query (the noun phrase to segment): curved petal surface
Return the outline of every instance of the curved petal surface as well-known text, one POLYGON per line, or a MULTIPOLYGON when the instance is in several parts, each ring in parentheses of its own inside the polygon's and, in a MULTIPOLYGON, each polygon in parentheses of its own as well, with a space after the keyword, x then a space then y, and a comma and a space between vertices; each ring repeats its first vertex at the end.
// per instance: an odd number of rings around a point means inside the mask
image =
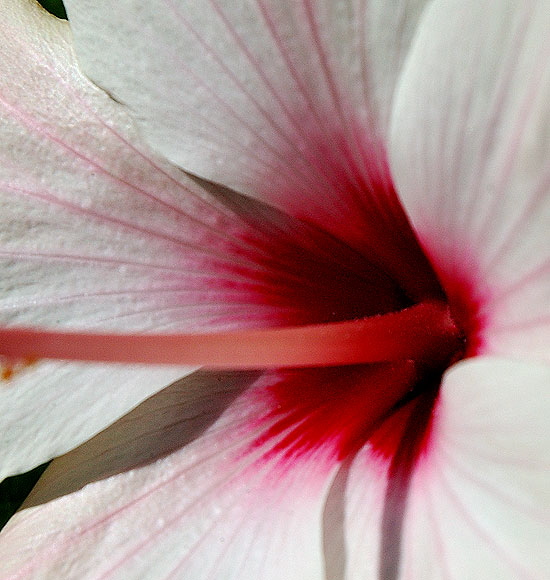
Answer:
POLYGON ((190 368, 172 367, 147 368, 138 366, 86 364, 54 362, 39 362, 29 368, 18 370, 15 376, 0 383, 0 426, 2 433, 0 460, 0 479, 28 470, 68 451, 93 436, 148 397, 179 378, 191 372, 190 368))
POLYGON ((335 456, 332 436, 304 446, 316 421, 305 415, 303 424, 294 420, 284 429, 268 395, 273 377, 251 373, 198 373, 160 392, 83 446, 53 462, 23 507, 2 533, 2 572, 9 578, 50 578, 73 574, 83 578, 109 577, 150 578, 268 577, 373 579, 382 578, 542 578, 548 565, 545 548, 548 541, 548 476, 547 389, 550 376, 548 367, 498 359, 482 358, 457 364, 446 375, 423 453, 404 479, 382 453, 402 438, 403 419, 397 415, 372 436, 367 446, 343 461, 335 456))
POLYGON ((320 521, 327 486, 331 477, 331 465, 322 451, 288 469, 269 452, 277 440, 257 441, 266 426, 254 428, 257 417, 267 411, 254 394, 262 384, 253 373, 216 374, 198 373, 159 393, 82 447, 53 462, 22 510, 14 517, 2 533, 0 569, 5 578, 53 578, 57 577, 158 579, 165 578, 320 578, 323 574, 320 521))
POLYGON ((433 405, 433 395, 412 400, 395 413, 390 383, 411 374, 410 364, 395 367, 392 374, 385 364, 348 368, 256 373, 196 374, 162 391, 87 443, 52 463, 20 512, 5 530, 6 569, 16 577, 35 574, 37 578, 62 575, 68 565, 84 577, 99 566, 106 576, 147 577, 151 569, 159 577, 243 577, 284 573, 287 578, 320 578, 323 570, 326 578, 377 578, 397 560, 400 531, 391 521, 402 521, 405 505, 403 496, 416 455, 410 452, 425 433, 418 428, 433 405), (225 538, 222 553, 218 552, 220 533, 225 538), (210 527, 210 512, 219 514, 210 527), (233 497, 239 506, 223 503, 233 497), (282 563, 277 567, 271 563, 272 556, 282 563), (165 518, 168 503, 173 517, 165 518), (107 560, 100 552, 112 554, 107 560))
POLYGON ((550 541, 550 460, 548 454, 550 439, 548 428, 550 367, 487 357, 462 362, 449 371, 444 380, 426 455, 412 477, 404 528, 401 571, 403 578, 438 578, 445 579, 492 578, 537 580, 546 576, 550 562, 547 548, 550 541))
POLYGON ((420 0, 396 1, 388 11, 387 3, 372 0, 310 1, 240 0, 236 2, 169 0, 154 5, 128 0, 118 2, 116 11, 109 10, 107 1, 69 0, 66 7, 74 30, 79 59, 92 79, 131 107, 148 141, 172 162, 200 176, 262 199, 293 215, 312 222, 382 262, 395 277, 414 277, 415 265, 422 261, 395 196, 386 163, 385 138, 395 82, 424 3, 420 0), (387 236, 388 229, 399 230, 402 236, 387 236))
MULTIPOLYGON (((376 309, 390 296, 390 302, 381 309, 392 309, 392 291, 362 258, 327 235, 262 204, 193 179, 155 157, 141 141, 126 110, 82 76, 74 60, 68 24, 48 15, 33 2, 2 1, 0 56, 0 266, 0 319, 3 324, 128 331, 201 331, 235 327, 287 325, 361 316, 365 296, 378 295, 376 309)), ((0 430, 3 434, 2 475, 25 470, 81 443, 151 394, 189 371, 185 369, 155 369, 38 363, 11 375, 7 367, 0 389, 0 430)))
MULTIPOLYGON (((66 4, 75 33, 79 55, 92 78, 134 109, 150 139, 165 156, 191 172, 258 195, 264 191, 255 189, 254 173, 272 162, 288 178, 289 171, 306 168, 305 176, 317 177, 307 157, 313 130, 317 137, 339 125, 351 147, 358 135, 346 132, 359 122, 371 123, 377 137, 385 134, 395 82, 424 2, 416 0, 394 2, 391 11, 380 1, 310 2, 275 2, 270 0, 238 1, 225 6, 215 0, 199 3, 183 0, 166 0, 152 7, 132 0, 121 1, 114 12, 108 10, 108 2, 69 0, 66 4), (289 156, 283 165, 277 155, 286 151, 300 154, 299 146, 304 149, 293 167, 289 156)), ((300 173, 294 178, 304 180, 300 173)))
POLYGON ((546 1, 517 3, 509 1, 474 2, 440 1, 433 4, 419 30, 396 95, 392 129, 391 166, 401 198, 426 251, 470 335, 477 335, 477 352, 526 358, 550 360, 550 169, 550 109, 548 105, 550 90, 550 42, 547 32, 550 25, 550 4, 546 1))
POLYGON ((546 366, 485 357, 457 363, 445 376, 422 449, 412 468, 406 461, 388 463, 380 453, 381 443, 400 437, 402 421, 396 416, 385 424, 375 438, 342 466, 328 494, 326 517, 329 540, 325 544, 332 563, 332 578, 352 580, 407 579, 458 580, 480 578, 526 579, 537 580, 544 577, 549 563, 546 547, 550 540, 548 418, 550 368, 546 366))
MULTIPOLYGON (((1 324, 102 324, 129 329, 128 314, 135 313, 145 327, 163 324, 145 311, 152 301, 142 294, 162 266, 161 251, 157 262, 153 250, 145 257, 147 237, 110 219, 127 203, 128 222, 136 220, 141 196, 135 193, 144 173, 139 164, 154 162, 133 148, 132 140, 138 142, 125 113, 80 76, 74 63, 67 24, 48 15, 33 2, 2 2, 2 40, 0 44, 0 264, 2 269, 0 305, 1 324)), ((11 375, 11 362, 0 360, 8 366, 3 371, 0 386, 1 478, 33 467, 81 443, 159 389, 190 371, 185 368, 150 368, 52 363, 24 364, 11 375)), ((150 179, 172 181, 159 170, 150 179)), ((157 211, 155 222, 164 217, 157 211)))
POLYGON ((2 90, 0 105, 2 112, 0 160, 0 257, 3 275, 0 307, 3 323, 39 324, 142 331, 150 329, 187 330, 223 327, 248 318, 264 320, 285 310, 296 312, 296 304, 273 296, 285 286, 306 294, 301 273, 307 271, 321 283, 335 265, 319 266, 329 256, 340 254, 340 271, 353 269, 353 262, 359 259, 328 238, 277 212, 228 192, 205 187, 151 155, 139 138, 125 110, 81 76, 74 59, 68 26, 27 2, 5 2, 0 63, 2 90))

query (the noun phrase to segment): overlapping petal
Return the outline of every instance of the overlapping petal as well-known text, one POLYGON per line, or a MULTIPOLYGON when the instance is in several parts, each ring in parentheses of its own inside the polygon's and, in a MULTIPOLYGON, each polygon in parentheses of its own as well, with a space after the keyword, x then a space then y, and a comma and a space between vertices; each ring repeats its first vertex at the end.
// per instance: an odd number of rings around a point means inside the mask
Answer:
MULTIPOLYGON (((373 294, 381 276, 373 283, 371 265, 332 238, 259 203, 195 181, 154 156, 141 141, 126 111, 82 76, 74 60, 68 24, 50 16, 32 2, 0 2, 3 15, 0 63, 0 205, 0 262, 2 269, 0 309, 2 324, 32 325, 125 331, 189 331, 248 326, 290 324, 353 317, 361 295, 373 294)), ((102 367, 37 363, 0 384, 1 409, 0 428, 3 434, 3 475, 34 466, 80 443, 149 395, 183 375, 188 370, 102 367)), ((377 295, 385 302, 387 281, 377 295)))
POLYGON ((399 192, 414 226, 451 299, 464 310, 461 315, 466 327, 478 338, 477 352, 549 360, 550 328, 550 171, 549 97, 550 93, 550 42, 547 32, 550 25, 550 3, 494 1, 488 3, 443 1, 434 3, 422 24, 397 92, 394 114, 391 165, 399 192))
POLYGON ((241 203, 235 195, 223 202, 178 171, 154 158, 140 141, 125 110, 81 76, 74 59, 67 24, 48 16, 30 3, 5 3, 1 67, 2 90, 1 255, 3 272, 2 311, 4 322, 98 326, 104 328, 146 330, 150 328, 189 329, 228 324, 231 317, 243 321, 243 312, 226 314, 227 301, 246 310, 256 300, 250 287, 251 280, 268 293, 276 276, 293 282, 297 276, 286 268, 296 257, 293 252, 305 254, 314 246, 307 233, 279 214, 241 203))
MULTIPOLYGON (((434 2, 421 27, 391 114, 393 84, 415 20, 413 16, 384 73, 381 55, 356 48, 377 45, 380 22, 407 14, 405 3, 391 17, 376 3, 237 3, 231 9, 216 3, 165 2, 166 13, 150 13, 148 7, 124 0, 119 5, 124 18, 93 39, 104 24, 99 12, 104 4, 68 1, 90 74, 135 110, 152 145, 186 168, 246 191, 325 228, 358 249, 379 243, 380 225, 407 223, 394 199, 383 147, 388 116, 393 113, 392 170, 414 226, 471 340, 471 353, 497 353, 519 358, 548 358, 548 148, 546 128, 548 2, 434 2), (105 42, 114 62, 106 62, 96 42, 105 42), (336 39, 350 29, 350 47, 336 39), (130 52, 140 65, 126 72, 130 52), (384 209, 368 205, 382 194, 384 209)), ((384 404, 383 388, 371 400, 342 374, 319 382, 296 380, 280 392, 272 389, 270 373, 199 373, 162 391, 80 448, 56 460, 0 542, 0 571, 8 577, 263 578, 414 578, 543 577, 550 515, 539 508, 548 504, 548 367, 494 359, 460 362, 445 375, 432 421, 419 458, 408 450, 407 414, 424 400, 429 414, 435 393, 417 395, 379 424, 388 409, 363 426, 372 402, 384 404)), ((29 3, 4 25, 33 71, 17 79, 9 63, 0 72, 11 79, 0 102, 6 114, 6 148, 40 155, 30 162, 7 155, 2 198, 6 212, 2 255, 16 286, 2 307, 7 321, 179 329, 307 322, 360 315, 353 300, 370 290, 398 302, 382 273, 372 288, 367 279, 377 268, 331 237, 272 208, 187 177, 153 159, 139 141, 124 111, 80 77, 71 60, 64 25, 45 20, 29 3), (45 26, 18 45, 18 18, 45 26), (63 118, 53 97, 60 97, 69 119, 63 118)), ((15 407, 7 422, 28 446, 45 427, 22 415, 32 396, 55 409, 64 372, 68 396, 63 418, 81 403, 98 402, 47 436, 46 453, 60 453, 99 428, 85 426, 88 414, 101 415, 111 399, 91 392, 107 373, 100 369, 45 364, 16 376, 9 400, 15 407)), ((112 416, 137 403, 147 394, 146 379, 160 376, 121 369, 119 386, 126 394, 112 416)), ((409 233, 377 254, 381 262, 399 250, 388 271, 421 267, 409 233)), ((395 29, 382 27, 386 49, 396 39, 395 29)), ((398 281, 414 297, 407 273, 398 281)), ((31 461, 45 456, 41 446, 31 461)))
MULTIPOLYGON (((109 325, 129 329, 134 314, 146 328, 163 323, 148 312, 153 302, 143 292, 171 261, 147 252, 151 244, 165 244, 158 236, 144 234, 147 217, 139 217, 146 196, 136 192, 136 184, 144 179, 143 165, 154 161, 132 148, 137 140, 126 115, 80 75, 74 63, 68 27, 30 2, 2 2, 1 84, 0 105, 0 263, 2 268, 0 310, 3 324, 109 325), (120 223, 126 211, 127 226, 120 223)), ((29 469, 81 443, 151 394, 189 371, 182 368, 153 369, 53 363, 34 363, 0 384, 2 450, 1 477, 29 469)), ((163 180, 171 184, 175 179, 158 170, 146 187, 163 180)), ((166 215, 160 208, 153 219, 158 222, 166 215)))
POLYGON ((412 477, 404 530, 401 573, 403 578, 492 578, 537 580, 546 577, 550 562, 547 548, 550 541, 550 460, 548 454, 550 439, 548 428, 550 371, 547 366, 479 356, 476 360, 462 362, 449 371, 444 381, 427 452, 412 477))
POLYGON ((351 580, 386 577, 423 578, 523 577, 537 579, 544 576, 548 535, 548 474, 547 389, 550 376, 546 366, 483 358, 460 363, 446 376, 420 460, 407 472, 383 454, 402 437, 404 422, 397 415, 374 432, 369 444, 342 462, 335 460, 333 438, 304 449, 294 430, 306 433, 297 423, 281 429, 268 396, 274 378, 256 373, 196 374, 160 392, 86 444, 54 462, 18 514, 3 532, 1 570, 8 578, 91 577, 193 578, 274 576, 347 578, 351 580), (102 545, 111 557, 104 559, 102 545))
MULTIPOLYGON (((411 470, 404 457, 387 462, 380 452, 380 442, 402 437, 402 422, 396 417, 386 423, 364 448, 342 467, 328 496, 325 521, 332 521, 326 550, 333 558, 333 577, 354 580, 387 578, 424 579, 522 578, 536 580, 544 577, 549 564, 546 547, 550 538, 548 429, 547 425, 550 373, 546 366, 485 357, 459 363, 446 374, 426 436, 422 441, 422 452, 411 470)), ((410 437, 414 430, 404 435, 410 437)))
MULTIPOLYGON (((424 2, 419 0, 393 2, 390 11, 384 1, 309 1, 240 0, 236 2, 168 0, 153 5, 129 0, 118 2, 116 11, 109 10, 109 2, 70 0, 66 3, 79 58, 91 78, 132 108, 148 141, 162 154, 186 170, 268 201, 291 214, 315 223, 378 261, 415 296, 422 277, 414 275, 423 262, 394 193, 386 161, 385 140, 394 86, 424 2), (401 236, 387 236, 387 230, 400 228, 401 236)), ((431 287, 425 274, 422 290, 431 287)))
MULTIPOLYGON (((199 578, 281 577, 298 578, 377 578, 381 561, 380 550, 386 531, 381 523, 386 514, 388 474, 394 474, 391 457, 400 440, 413 405, 409 405, 380 428, 374 411, 376 395, 365 397, 365 391, 383 369, 355 368, 288 372, 196 373, 158 393, 87 443, 53 462, 20 511, 5 528, 0 545, 0 570, 10 578, 28 577, 45 578, 74 574, 80 577, 199 578), (367 433, 372 435, 368 446, 361 449, 367 433)), ((390 532, 392 542, 400 539, 390 532)))
POLYGON ((292 466, 272 452, 278 439, 260 439, 270 423, 258 424, 258 418, 270 414, 263 394, 265 380, 252 373, 216 374, 198 373, 162 391, 85 445, 53 463, 27 502, 27 506, 5 528, 0 546, 0 570, 5 578, 195 578, 322 578, 323 568, 321 519, 325 496, 334 465, 322 449, 292 466))
POLYGON ((395 82, 424 2, 416 0, 395 2, 391 10, 380 1, 310 2, 239 1, 225 4, 212 0, 200 3, 183 0, 167 0, 152 6, 128 0, 117 3, 117 11, 109 11, 107 1, 70 0, 66 3, 82 63, 92 78, 132 107, 158 150, 185 169, 249 193, 278 195, 275 184, 257 182, 254 172, 265 173, 273 179, 279 175, 284 190, 294 179, 304 185, 320 180, 323 167, 312 165, 311 160, 317 158, 314 138, 322 138, 339 129, 340 141, 332 143, 359 153, 357 140, 385 136, 395 82), (358 122, 369 130, 359 131, 358 122))

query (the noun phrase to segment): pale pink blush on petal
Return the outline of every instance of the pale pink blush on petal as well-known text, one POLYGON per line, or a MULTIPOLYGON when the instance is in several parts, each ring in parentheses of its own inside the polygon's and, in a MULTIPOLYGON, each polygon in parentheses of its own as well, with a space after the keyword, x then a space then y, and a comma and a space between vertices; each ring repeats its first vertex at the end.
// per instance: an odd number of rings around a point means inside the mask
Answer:
MULTIPOLYGON (((68 24, 51 17, 32 3, 1 3, 4 14, 0 63, 2 127, 0 153, 0 261, 3 270, 0 315, 4 324, 126 331, 186 331, 249 326, 271 326, 345 319, 393 309, 401 300, 390 279, 357 253, 320 231, 259 203, 193 179, 154 157, 141 141, 126 110, 82 77, 75 63, 68 24)), ((83 371, 83 367, 51 363, 29 367, 1 385, 0 398, 5 409, 0 422, 9 459, 1 462, 10 472, 27 469, 77 445, 142 400, 189 370, 185 369, 115 368, 112 381, 104 381, 108 366, 96 375, 83 371), (122 397, 112 385, 125 389, 122 397), (135 389, 123 388, 135 381, 135 389)))
POLYGON ((324 570, 354 578, 378 577, 381 543, 393 558, 395 546, 386 539, 399 543, 399 538, 385 522, 388 497, 388 479, 399 477, 391 462, 414 409, 409 404, 381 426, 376 415, 367 426, 365 419, 376 396, 365 397, 365 389, 387 376, 387 369, 355 368, 267 373, 198 373, 159 393, 86 444, 54 462, 22 509, 4 531, 2 561, 15 580, 35 574, 63 575, 75 569, 80 577, 216 577, 233 578, 248 577, 321 577, 324 570), (111 556, 106 560, 102 546, 111 556), (344 468, 333 478, 344 461, 344 468))
MULTIPOLYGON (((31 4, 2 3, 4 43, 0 47, 2 134, 0 150, 0 261, 3 270, 0 309, 3 324, 28 324, 55 327, 167 331, 292 323, 357 316, 346 307, 362 309, 361 295, 372 295, 371 281, 355 274, 365 260, 329 237, 258 203, 244 203, 237 195, 200 184, 154 157, 140 140, 126 111, 83 78, 74 62, 68 26, 31 4)), ((3 475, 25 470, 77 445, 150 395, 189 371, 185 368, 157 369, 71 365, 48 363, 28 367, 0 386, 1 408, 11 410, 0 417, 6 456, 2 459, 3 475)))
POLYGON ((522 4, 494 2, 482 6, 474 3, 443 2, 433 6, 420 29, 397 93, 393 122, 392 169, 402 201, 450 299, 462 312, 464 326, 472 328, 477 336, 476 352, 548 361, 550 330, 550 257, 549 253, 550 193, 548 115, 550 41, 545 33, 550 23, 548 2, 522 4), (483 22, 487 33, 478 36, 479 23, 483 22))
POLYGON ((147 138, 165 157, 196 174, 260 198, 295 216, 315 224, 381 263, 395 278, 401 277, 412 296, 425 292, 433 281, 429 275, 415 276, 422 259, 392 187, 385 154, 385 136, 394 83, 424 3, 419 1, 397 2, 390 13, 378 2, 319 2, 285 3, 261 0, 224 5, 214 1, 199 3, 176 0, 164 2, 160 10, 123 1, 109 19, 102 2, 70 1, 66 4, 74 29, 78 53, 87 74, 133 109, 147 138), (387 230, 398 225, 402 235, 386 236, 387 230))
MULTIPOLYGON (((324 572, 348 578, 414 576, 417 571, 461 577, 464 552, 473 553, 466 578, 481 570, 535 577, 546 567, 539 556, 548 522, 533 510, 547 495, 548 479, 540 470, 548 448, 539 404, 549 380, 546 368, 478 359, 451 367, 438 398, 441 370, 410 361, 341 369, 281 370, 266 373, 200 374, 161 393, 88 443, 54 463, 24 509, 6 530, 5 563, 21 577, 32 575, 95 577, 182 577, 320 577, 324 572), (497 459, 484 453, 492 445, 501 452, 497 459), (460 544, 449 543, 455 522, 460 544), (515 519, 526 536, 515 537, 515 519), (424 561, 431 549, 441 557, 424 561)), ((173 269, 161 286, 139 288, 188 299, 168 304, 164 313, 193 306, 189 317, 135 321, 143 328, 191 327, 200 321, 214 328, 253 324, 298 324, 394 311, 417 299, 442 296, 395 196, 377 133, 363 147, 355 129, 370 126, 372 119, 350 118, 351 107, 333 79, 334 64, 313 4, 305 1, 299 8, 323 83, 321 114, 335 113, 342 132, 327 126, 334 154, 306 113, 303 127, 311 133, 311 149, 281 176, 282 199, 263 197, 307 220, 308 224, 216 186, 168 172, 194 201, 182 211, 170 195, 170 204, 132 185, 131 221, 122 209, 109 213, 109 204, 82 204, 52 187, 41 190, 36 183, 20 183, 10 164, 6 193, 61 208, 100 225, 103 234, 114 233, 121 245, 135 236, 155 257, 159 251, 173 269), (304 161, 320 171, 322 158, 328 162, 318 190, 309 192, 296 178, 304 161), (302 212, 296 199, 315 200, 316 192, 322 195, 302 212), (355 250, 369 251, 380 245, 373 259, 365 260, 355 250), (385 231, 390 224, 404 235, 395 239, 385 231), (371 241, 360 246, 360 224, 371 223, 361 233, 371 241), (322 222, 330 234, 315 229, 322 222), (338 197, 342 205, 326 203, 338 197)), ((427 171, 424 183, 415 162, 399 158, 399 142, 394 153, 404 199, 412 207, 412 218, 468 339, 469 355, 487 351, 496 329, 494 292, 510 263, 499 260, 513 244, 502 239, 509 230, 517 237, 523 218, 538 209, 541 196, 530 197, 508 231, 506 202, 501 209, 489 196, 444 196, 439 189, 447 181, 427 171), (449 236, 436 248, 433 223, 449 228, 449 236), (457 204, 463 229, 446 220, 457 204), (496 217, 493 229, 486 228, 488 214, 496 217), (477 261, 478 245, 488 251, 477 261), (460 246, 461 232, 472 236, 460 246)), ((248 122, 259 141, 274 153, 273 161, 287 162, 299 148, 276 118, 263 114, 274 111, 237 77, 231 86, 247 96, 269 124, 267 132, 253 116, 248 122)), ((84 164, 93 175, 103 167, 34 123, 16 105, 3 103, 14 126, 46 139, 48 152, 60 145, 79 169, 84 164)), ((463 142, 448 155, 459 161, 449 169, 456 190, 467 191, 483 167, 482 156, 462 166, 470 151, 463 142)), ((170 1, 175 18, 196 39, 192 17, 204 25, 202 11, 186 14, 170 1)), ((209 65, 234 77, 235 73, 209 49, 219 39, 206 28, 213 40, 198 39, 211 58, 209 65)), ((524 31, 513 17, 498 22, 516 31, 506 53, 513 61, 524 31)), ((241 32, 226 25, 224 10, 212 1, 207 6, 237 45, 241 32)), ((509 165, 496 163, 497 183, 511 182, 512 201, 517 191, 509 165)), ((540 245, 538 221, 525 237, 519 255, 540 245)), ((420 144, 417 150, 447 154, 445 135, 435 132, 437 143, 420 144)), ((510 78, 504 74, 504 92, 497 91, 494 120, 505 110, 510 78)), ((458 111, 485 111, 486 100, 472 102, 470 92, 458 111)), ((491 130, 476 142, 478 154, 492 150, 491 130)), ((462 5, 441 2, 424 23, 428 32, 438 9, 462 5)), ((132 318, 132 312, 114 311, 110 321, 132 318)), ((298 109, 283 109, 282 123, 296 117, 298 109)), ((396 119, 408 119, 399 95, 396 119)), ((485 36, 472 52, 484 54, 485 36)), ((504 157, 507 163, 519 149, 511 148, 504 157)), ((38 257, 23 244, 21 255, 38 257)), ((523 142, 520 127, 511 141, 523 142)), ((531 299, 542 287, 536 279, 531 299)), ((533 271, 544 272, 545 258, 533 271)), ((489 30, 500 39, 499 25, 489 30)), ((114 291, 98 291, 102 299, 114 291)), ((57 250, 57 257, 75 257, 57 250)), ((76 236, 70 243, 86 245, 76 236)), ((97 324, 108 324, 109 313, 97 324)))
POLYGON ((239 1, 228 5, 212 0, 199 4, 184 0, 166 0, 155 10, 126 1, 119 2, 117 11, 106 18, 106 3, 83 0, 69 0, 66 4, 74 28, 78 50, 86 71, 94 80, 131 106, 143 122, 147 135, 158 144, 162 153, 188 170, 244 191, 246 182, 255 168, 248 158, 260 163, 275 160, 275 167, 287 171, 302 168, 300 179, 308 179, 324 168, 308 164, 308 152, 315 149, 309 141, 308 130, 323 131, 328 119, 333 119, 347 138, 340 145, 357 154, 361 151, 352 120, 358 118, 369 126, 368 134, 382 136, 386 131, 395 81, 425 2, 414 0, 396 2, 389 12, 383 2, 314 2, 290 3, 267 0, 239 1), (296 166, 282 164, 277 158, 285 143, 294 145, 296 166), (174 68, 187 74, 174 75, 174 68))
POLYGON ((550 537, 548 434, 547 424, 550 376, 548 367, 480 356, 477 360, 460 362, 445 377, 436 411, 429 450, 412 477, 403 542, 403 578, 478 578, 482 569, 483 577, 537 580, 545 576, 550 563, 547 548, 550 537))
POLYGON ((254 391, 254 374, 209 375, 202 373, 164 391, 81 448, 55 462, 24 508, 3 532, 1 570, 11 578, 75 574, 82 578, 141 577, 170 578, 239 578, 322 577, 324 563, 320 548, 322 508, 334 466, 321 449, 286 472, 275 458, 265 459, 274 441, 253 445, 262 431, 251 427, 251 418, 266 411, 244 391, 254 391), (42 527, 40 538, 32 532, 42 527))

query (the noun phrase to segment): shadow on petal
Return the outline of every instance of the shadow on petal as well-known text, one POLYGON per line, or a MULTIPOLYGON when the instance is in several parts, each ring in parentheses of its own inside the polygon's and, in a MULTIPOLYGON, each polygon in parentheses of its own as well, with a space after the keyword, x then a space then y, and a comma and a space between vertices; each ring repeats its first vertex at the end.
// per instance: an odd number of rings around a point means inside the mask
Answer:
POLYGON ((258 372, 216 372, 198 371, 192 375, 174 383, 142 403, 115 423, 79 447, 53 461, 21 508, 37 506, 74 492, 88 484, 130 470, 147 465, 184 447, 201 436, 224 412, 237 397, 254 383, 258 376, 258 372))

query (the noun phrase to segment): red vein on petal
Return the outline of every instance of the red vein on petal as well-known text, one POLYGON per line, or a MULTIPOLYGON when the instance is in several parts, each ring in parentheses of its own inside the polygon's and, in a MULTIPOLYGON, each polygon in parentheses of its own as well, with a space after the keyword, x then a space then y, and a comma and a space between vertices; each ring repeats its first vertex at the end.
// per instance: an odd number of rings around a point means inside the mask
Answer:
POLYGON ((239 369, 243 368, 300 367, 318 367, 400 360, 415 360, 432 364, 444 361, 460 348, 462 339, 445 303, 438 302, 425 302, 398 312, 357 320, 295 327, 210 333, 168 334, 123 334, 59 331, 23 328, 0 328, 0 354, 8 359, 36 358, 125 363, 200 365, 216 368, 239 369))

